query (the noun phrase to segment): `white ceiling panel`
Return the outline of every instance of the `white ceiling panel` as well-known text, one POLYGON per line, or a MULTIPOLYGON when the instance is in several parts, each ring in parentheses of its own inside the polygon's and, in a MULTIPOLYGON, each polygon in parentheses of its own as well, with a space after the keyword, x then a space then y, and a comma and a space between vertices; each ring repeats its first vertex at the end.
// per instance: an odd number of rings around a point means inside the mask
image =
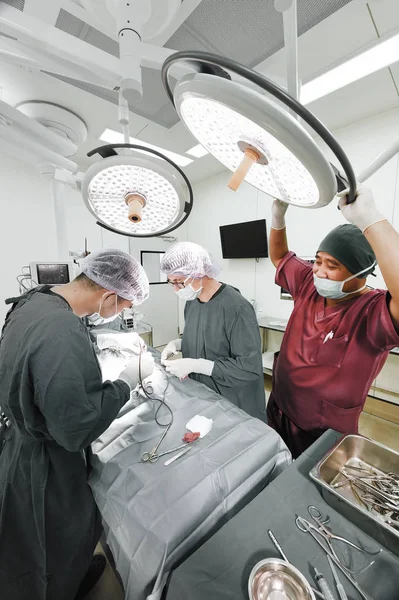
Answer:
MULTIPOLYGON (((399 0, 369 0, 369 8, 371 16, 375 24, 376 29, 381 37, 388 36, 399 31, 399 0)), ((391 74, 399 93, 399 63, 397 63, 390 68, 391 74)))
MULTIPOLYGON (((251 67, 280 49, 284 46, 283 23, 282 14, 275 11, 273 0, 203 0, 185 22, 167 42, 166 47, 178 50, 197 50, 210 51, 227 56, 251 67)), ((337 11, 344 6, 353 2, 353 0, 297 0, 298 24, 298 31, 301 35, 337 11)))
POLYGON ((396 31, 399 27, 399 0, 368 0, 369 9, 380 36, 382 37, 396 31))
POLYGON ((308 105, 309 109, 323 122, 331 129, 336 129, 379 113, 399 106, 399 100, 389 69, 384 69, 349 85, 308 105))
POLYGON ((399 63, 394 63, 396 64, 392 65, 390 69, 392 77, 399 95, 399 63))
POLYGON ((51 3, 47 0, 25 0, 24 13, 33 16, 42 20, 49 24, 54 25, 56 21, 62 4, 62 0, 51 0, 51 3))
MULTIPOLYGON (((352 2, 333 14, 327 19, 323 21, 298 38, 298 46, 299 74, 303 82, 310 79, 357 52, 361 48, 375 42, 378 38, 371 17, 364 2, 352 2)), ((286 68, 285 63, 285 51, 282 49, 265 61, 259 64, 256 69, 266 75, 280 77, 285 75, 286 68)))

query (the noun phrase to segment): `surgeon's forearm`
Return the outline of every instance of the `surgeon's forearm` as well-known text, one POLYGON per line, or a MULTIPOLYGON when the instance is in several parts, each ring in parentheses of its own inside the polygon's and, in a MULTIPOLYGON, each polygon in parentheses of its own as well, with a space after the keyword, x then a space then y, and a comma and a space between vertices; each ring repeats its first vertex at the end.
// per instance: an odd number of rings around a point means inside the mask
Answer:
POLYGON ((365 230, 364 234, 375 252, 376 258, 385 282, 393 300, 399 305, 399 234, 386 219, 376 223, 365 230))
POLYGON ((270 258, 274 266, 277 268, 279 263, 286 255, 289 251, 286 232, 286 228, 282 229, 275 229, 271 228, 270 234, 270 238, 269 247, 270 258))

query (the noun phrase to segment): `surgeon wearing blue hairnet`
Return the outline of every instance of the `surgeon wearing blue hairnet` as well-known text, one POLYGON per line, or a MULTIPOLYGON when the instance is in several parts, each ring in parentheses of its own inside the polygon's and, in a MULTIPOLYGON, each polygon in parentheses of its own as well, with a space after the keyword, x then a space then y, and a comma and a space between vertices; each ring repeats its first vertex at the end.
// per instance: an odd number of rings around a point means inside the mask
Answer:
POLYGON ((90 315, 97 315, 105 320, 113 318, 125 308, 141 303, 148 297, 149 283, 144 270, 134 258, 118 250, 103 250, 89 255, 82 263, 82 273, 74 281, 59 287, 41 286, 6 302, 12 305, 5 322, 0 341, 0 404, 4 422, 0 432, 0 581, 1 596, 8 600, 81 600, 101 575, 105 561, 92 556, 100 535, 101 523, 100 516, 87 482, 89 446, 111 424, 139 381, 139 369, 143 379, 152 373, 154 359, 147 353, 134 357, 116 381, 103 382, 100 367, 86 328, 80 318, 90 315))
POLYGON ((189 242, 182 242, 174 245, 166 252, 161 263, 161 271, 165 273, 179 298, 186 301, 184 316, 185 322, 183 338, 174 340, 167 345, 162 354, 162 360, 168 372, 182 379, 188 376, 208 386, 254 417, 266 420, 265 398, 260 336, 256 316, 252 305, 242 296, 238 290, 215 279, 219 271, 208 251, 196 244, 189 242), (183 359, 168 360, 171 356, 182 351, 183 359))

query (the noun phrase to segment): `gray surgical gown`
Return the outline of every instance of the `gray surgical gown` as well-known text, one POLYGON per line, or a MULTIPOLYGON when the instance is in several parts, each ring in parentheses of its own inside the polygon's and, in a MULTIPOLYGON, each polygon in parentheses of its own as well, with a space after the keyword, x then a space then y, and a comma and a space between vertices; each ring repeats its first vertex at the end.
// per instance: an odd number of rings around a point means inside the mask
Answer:
POLYGON ((252 416, 266 421, 265 398, 260 335, 256 317, 253 307, 238 291, 225 283, 207 303, 196 300, 187 302, 185 308, 185 325, 182 343, 182 358, 204 358, 215 362, 211 377, 200 374, 190 374, 191 378, 203 383, 252 416))
POLYGON ((0 406, 11 422, 0 450, 0 594, 4 600, 73 600, 90 563, 91 557, 100 534, 100 518, 88 482, 88 446, 106 430, 130 396, 129 387, 122 381, 102 383, 100 368, 86 329, 63 298, 43 288, 16 299, 13 310, 8 314, 0 343, 0 406))

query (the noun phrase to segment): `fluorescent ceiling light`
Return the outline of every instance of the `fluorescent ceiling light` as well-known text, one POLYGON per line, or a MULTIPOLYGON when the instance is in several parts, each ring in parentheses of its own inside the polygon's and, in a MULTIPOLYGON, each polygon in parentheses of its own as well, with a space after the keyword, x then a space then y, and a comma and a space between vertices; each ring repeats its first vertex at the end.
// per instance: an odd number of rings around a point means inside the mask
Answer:
POLYGON ((368 50, 332 69, 322 75, 303 85, 301 92, 301 102, 306 105, 347 85, 393 64, 399 60, 399 33, 389 39, 385 40, 368 50))
MULTIPOLYGON (((194 161, 189 158, 149 143, 145 142, 141 140, 130 137, 129 139, 131 144, 135 144, 143 146, 157 151, 161 153, 167 157, 178 165, 184 167, 192 163, 194 161)), ((101 136, 99 140, 110 143, 124 143, 124 137, 122 133, 112 130, 106 129, 101 136)))
POLYGON ((197 158, 200 158, 208 154, 208 152, 200 143, 189 150, 186 153, 197 158))

